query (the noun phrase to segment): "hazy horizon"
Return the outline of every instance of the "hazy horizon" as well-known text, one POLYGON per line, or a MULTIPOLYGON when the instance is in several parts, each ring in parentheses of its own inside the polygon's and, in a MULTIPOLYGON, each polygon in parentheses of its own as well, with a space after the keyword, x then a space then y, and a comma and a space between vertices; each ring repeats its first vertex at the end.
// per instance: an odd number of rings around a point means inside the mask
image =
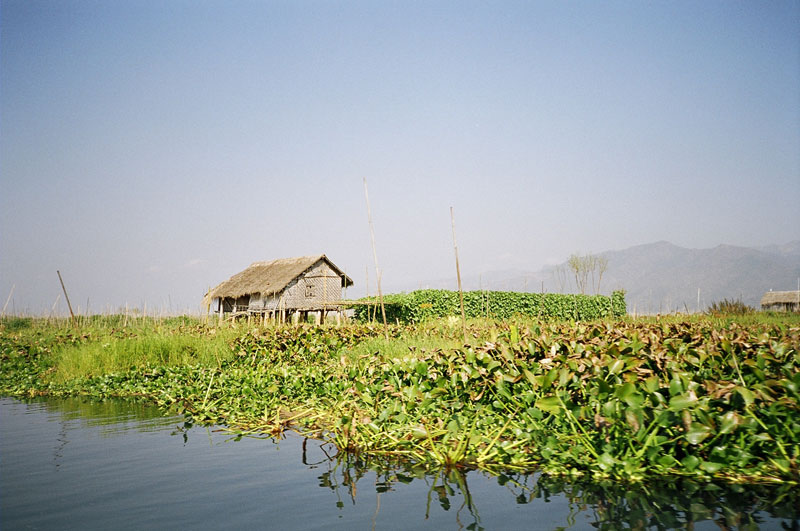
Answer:
POLYGON ((800 1, 757 4, 724 1, 651 3, 535 2, 280 2, 144 1, 134 3, 0 0, 0 292, 3 304, 13 287, 13 310, 37 314, 67 311, 55 270, 62 272, 73 306, 99 313, 130 307, 198 311, 204 292, 255 261, 324 253, 356 282, 347 295, 363 296, 367 269, 372 293, 376 286, 362 179, 367 179, 384 288, 455 276, 449 207, 454 207, 462 275, 509 269, 535 270, 564 261, 572 253, 601 252, 664 240, 686 248, 708 248, 723 244, 751 247, 800 241, 800 1))

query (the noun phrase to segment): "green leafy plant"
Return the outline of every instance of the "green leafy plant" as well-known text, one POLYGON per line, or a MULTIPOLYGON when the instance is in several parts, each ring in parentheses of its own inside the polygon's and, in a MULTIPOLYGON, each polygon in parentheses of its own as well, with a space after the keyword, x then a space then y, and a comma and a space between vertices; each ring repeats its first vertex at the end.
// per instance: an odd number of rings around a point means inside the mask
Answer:
POLYGON ((462 331, 445 320, 389 327, 387 341, 383 327, 362 324, 343 327, 209 327, 200 323, 138 323, 129 329, 95 323, 80 331, 36 321, 23 330, 0 332, 0 394, 23 397, 43 395, 146 400, 186 414, 192 422, 223 424, 242 433, 278 434, 288 428, 334 443, 341 450, 366 458, 408 463, 421 468, 480 469, 499 474, 537 470, 548 474, 637 482, 659 477, 713 478, 736 481, 797 483, 800 479, 800 319, 747 319, 747 325, 706 317, 581 322, 514 317, 505 321, 473 320, 467 324, 468 342, 456 341, 462 331), (96 348, 117 337, 120 352, 160 336, 166 341, 174 335, 189 336, 182 341, 212 344, 223 336, 223 351, 216 356, 155 354, 134 365, 105 371, 102 357, 84 371, 65 380, 63 348, 96 348), (394 340, 402 348, 389 348, 394 340))
MULTIPOLYGON (((611 297, 598 295, 551 294, 487 291, 472 291, 464 293, 464 303, 466 317, 477 318, 508 319, 517 316, 524 316, 550 319, 579 320, 583 321, 611 317, 618 318, 624 316, 626 311, 623 291, 614 291, 611 297)), ((446 317, 460 314, 460 302, 458 292, 443 290, 420 290, 405 294, 394 294, 383 296, 388 322, 418 323, 428 319, 446 317)), ((356 319, 367 322, 374 313, 373 305, 366 304, 356 307, 356 319)), ((378 302, 367 298, 366 302, 378 302)))

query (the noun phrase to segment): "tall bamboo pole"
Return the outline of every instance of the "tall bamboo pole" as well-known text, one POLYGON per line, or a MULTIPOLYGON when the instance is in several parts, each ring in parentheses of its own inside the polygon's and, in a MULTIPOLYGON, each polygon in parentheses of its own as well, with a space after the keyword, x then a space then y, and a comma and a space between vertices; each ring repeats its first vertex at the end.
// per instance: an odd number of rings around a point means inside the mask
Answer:
POLYGON ((8 305, 11 300, 15 287, 15 283, 11 289, 6 301, 3 307, 2 312, 0 315, 4 316, 8 305))
POLYGON ((452 229, 456 264, 458 286, 460 298, 460 304, 462 320, 463 341, 465 345, 467 341, 466 322, 464 304, 463 293, 461 279, 456 236, 454 216, 454 210, 452 206, 450 208, 452 229))
MULTIPOLYGON (((63 292, 64 292, 65 297, 70 313, 73 326, 76 324, 75 320, 75 316, 72 307, 61 275, 58 269, 57 272, 63 292)), ((88 306, 88 299, 87 301, 87 308, 88 306)))
POLYGON ((363 180, 367 209, 370 232, 377 279, 377 288, 381 309, 386 339, 388 339, 388 328, 384 304, 381 287, 381 272, 378 263, 373 225, 366 178, 364 176, 363 180))
POLYGON ((320 318, 321 323, 319 324, 324 324, 325 318, 325 312, 327 304, 328 299, 327 298, 327 269, 324 269, 323 274, 323 306, 320 318))
POLYGON ((369 301, 370 297, 369 288, 369 282, 368 265, 365 265, 365 284, 366 288, 367 306, 367 321, 371 323, 373 319, 372 318, 372 313, 370 310, 369 301))

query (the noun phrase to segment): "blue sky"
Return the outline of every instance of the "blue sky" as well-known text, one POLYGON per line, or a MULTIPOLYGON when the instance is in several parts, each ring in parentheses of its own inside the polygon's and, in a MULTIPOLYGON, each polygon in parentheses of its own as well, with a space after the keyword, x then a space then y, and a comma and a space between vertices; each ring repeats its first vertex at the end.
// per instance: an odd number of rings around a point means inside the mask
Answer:
POLYGON ((800 2, 522 2, 138 1, 129 2, 0 0, 0 296, 4 302, 13 285, 15 311, 48 312, 61 292, 55 270, 62 270, 75 305, 100 313, 128 305, 197 310, 204 291, 256 260, 325 253, 357 282, 350 295, 364 294, 365 268, 373 269, 362 178, 368 181, 379 257, 387 290, 455 276, 449 208, 454 206, 462 271, 472 274, 506 268, 537 270, 577 252, 598 252, 661 240, 696 249, 724 244, 751 246, 800 240, 800 2))

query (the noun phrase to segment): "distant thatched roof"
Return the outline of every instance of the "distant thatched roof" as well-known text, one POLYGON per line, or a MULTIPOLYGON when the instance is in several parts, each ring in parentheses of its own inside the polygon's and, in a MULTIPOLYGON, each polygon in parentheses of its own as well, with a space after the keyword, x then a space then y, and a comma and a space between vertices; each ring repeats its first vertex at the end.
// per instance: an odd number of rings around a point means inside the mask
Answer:
POLYGON ((765 306, 777 304, 796 304, 800 303, 800 291, 769 291, 764 294, 760 303, 762 307, 765 306))
POLYGON ((354 282, 324 255, 319 255, 255 262, 243 271, 236 274, 209 291, 205 298, 209 300, 220 297, 225 298, 237 298, 245 295, 257 293, 266 294, 277 293, 284 289, 289 283, 309 269, 320 260, 324 260, 328 265, 338 273, 342 280, 342 287, 351 286, 354 282))

